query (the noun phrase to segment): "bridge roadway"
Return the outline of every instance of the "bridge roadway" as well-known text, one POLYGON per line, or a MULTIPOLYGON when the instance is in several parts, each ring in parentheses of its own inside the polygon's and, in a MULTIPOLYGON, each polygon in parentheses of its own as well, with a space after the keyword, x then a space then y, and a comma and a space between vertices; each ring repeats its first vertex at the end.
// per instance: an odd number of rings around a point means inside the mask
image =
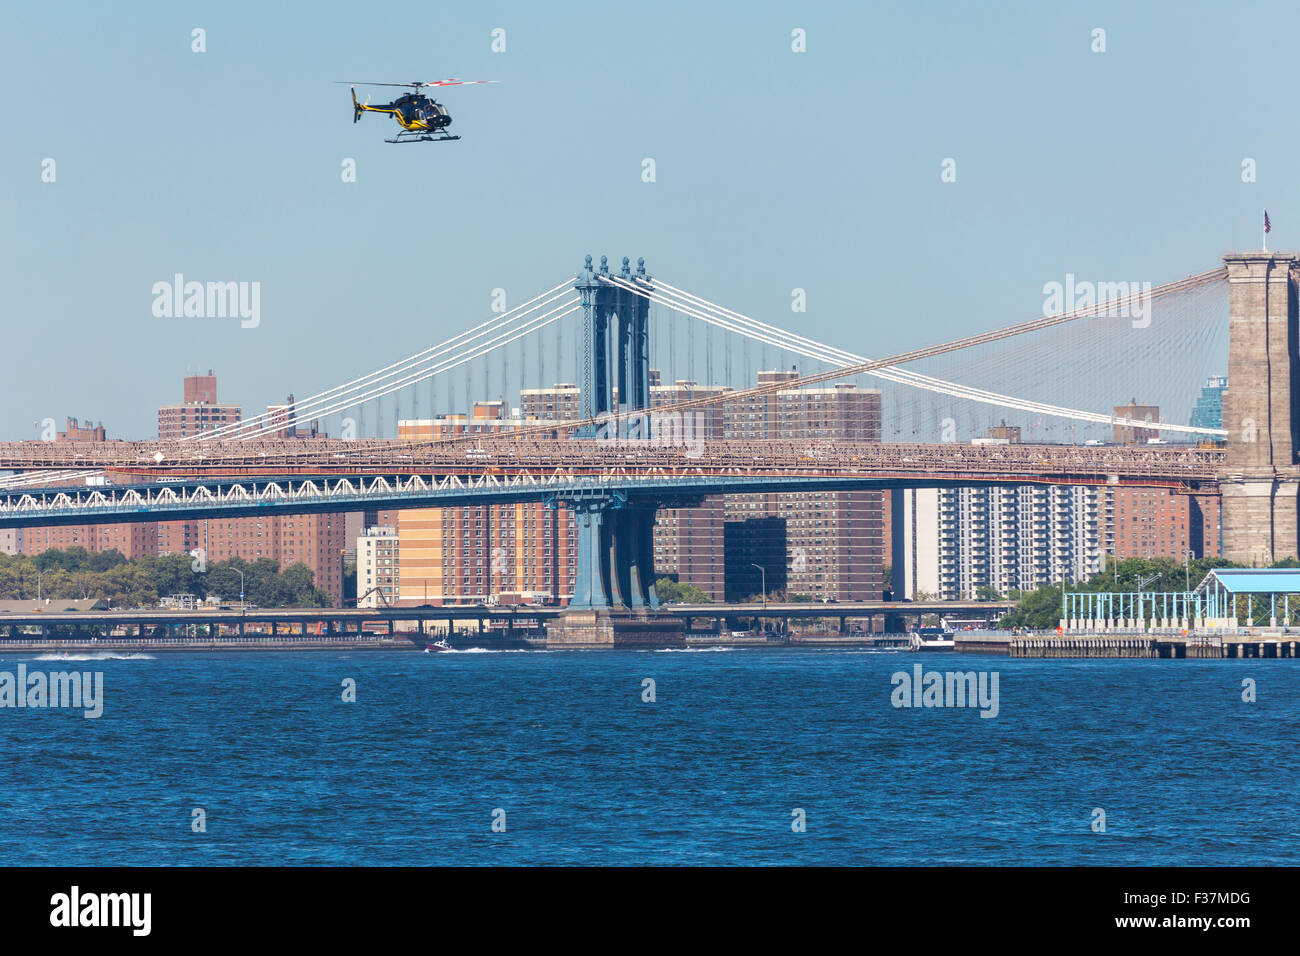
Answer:
POLYGON ((71 473, 57 486, 0 489, 0 527, 121 522, 464 505, 523 500, 575 501, 586 495, 616 495, 649 503, 689 506, 705 496, 725 493, 1010 484, 1144 485, 1191 493, 1217 493, 1216 470, 1224 463, 1221 449, 1183 446, 982 445, 793 441, 710 441, 698 456, 689 449, 571 439, 565 440, 438 445, 434 443, 314 441, 277 442, 271 451, 254 452, 257 443, 185 444, 183 457, 154 459, 168 443, 0 443, 0 462, 15 467, 18 444, 32 469, 106 471, 114 484, 87 486, 71 473))
MULTIPOLYGON (((39 628, 43 637, 83 637, 89 633, 107 639, 115 628, 135 629, 141 640, 160 626, 167 632, 177 627, 212 626, 234 635, 248 629, 285 636, 316 634, 327 636, 357 634, 381 624, 388 634, 397 622, 418 622, 422 632, 430 622, 479 621, 483 630, 536 630, 563 614, 563 608, 552 606, 511 606, 457 605, 380 608, 316 609, 291 608, 238 610, 200 609, 189 611, 169 609, 117 610, 93 612, 61 611, 0 612, 0 640, 22 640, 21 628, 39 628)), ((896 613, 910 616, 935 613, 942 616, 985 615, 1012 610, 1014 602, 880 602, 770 603, 765 610, 760 603, 675 604, 663 605, 657 613, 683 619, 762 618, 773 619, 857 617, 896 613)))
POLYGON ((804 439, 754 441, 704 438, 661 448, 652 440, 545 439, 484 436, 479 441, 305 440, 193 442, 0 442, 0 471, 108 471, 143 479, 215 476, 330 476, 404 474, 549 474, 558 469, 581 475, 683 468, 699 473, 899 474, 963 473, 971 468, 997 475, 1017 474, 1058 481, 1116 475, 1122 479, 1212 480, 1224 459, 1223 447, 1179 445, 1118 445, 906 443, 804 439))

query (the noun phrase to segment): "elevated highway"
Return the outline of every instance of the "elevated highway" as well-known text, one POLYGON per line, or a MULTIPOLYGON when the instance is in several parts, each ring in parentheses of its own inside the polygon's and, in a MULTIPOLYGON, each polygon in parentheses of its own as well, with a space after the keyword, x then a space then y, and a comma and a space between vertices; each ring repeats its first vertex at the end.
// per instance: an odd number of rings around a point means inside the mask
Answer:
MULTIPOLYGON (((457 622, 477 622, 480 630, 543 634, 547 624, 560 618, 565 609, 555 606, 422 605, 373 608, 264 608, 132 609, 97 611, 57 611, 57 600, 42 610, 18 611, 0 612, 0 640, 22 640, 34 631, 46 640, 108 638, 123 631, 141 641, 153 636, 169 637, 203 627, 215 635, 242 635, 251 632, 272 636, 350 636, 365 632, 394 634, 402 624, 415 624, 420 635, 457 622)), ((707 621, 716 632, 726 619, 791 621, 795 619, 872 617, 879 615, 999 616, 1015 607, 1014 602, 996 601, 962 602, 936 601, 909 602, 864 601, 860 602, 755 603, 665 604, 653 614, 685 622, 707 621)))

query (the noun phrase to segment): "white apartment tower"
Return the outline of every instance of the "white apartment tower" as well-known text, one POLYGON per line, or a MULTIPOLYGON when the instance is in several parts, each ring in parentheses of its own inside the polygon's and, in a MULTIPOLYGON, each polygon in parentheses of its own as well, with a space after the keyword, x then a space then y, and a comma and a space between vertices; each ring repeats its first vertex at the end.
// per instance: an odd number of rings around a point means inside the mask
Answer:
POLYGON ((1104 492, 1085 486, 1024 485, 895 490, 893 494, 893 584, 896 598, 910 598, 919 593, 947 600, 973 600, 981 587, 991 587, 1003 596, 1014 590, 1032 590, 1044 583, 1084 580, 1100 568, 1104 492))
POLYGON ((400 567, 397 529, 390 526, 371 526, 356 541, 357 585, 357 606, 363 608, 374 608, 391 606, 397 602, 400 567))

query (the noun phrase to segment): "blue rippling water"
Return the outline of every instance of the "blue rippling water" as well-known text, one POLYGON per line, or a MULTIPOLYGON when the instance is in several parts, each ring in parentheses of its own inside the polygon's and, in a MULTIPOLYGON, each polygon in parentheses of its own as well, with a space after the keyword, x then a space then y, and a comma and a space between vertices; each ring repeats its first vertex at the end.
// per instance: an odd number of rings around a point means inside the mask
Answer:
POLYGON ((1027 661, 949 654, 739 649, 731 652, 213 653, 73 661, 1 656, 0 671, 82 669, 104 672, 104 714, 94 721, 70 710, 1 709, 0 860, 8 864, 1012 864, 1300 864, 1294 815, 1300 730, 1300 668, 1295 661, 1027 661), (894 709, 890 676, 919 662, 934 670, 985 670, 999 673, 999 714, 987 720, 974 709, 894 709), (1257 703, 1242 702, 1242 678, 1257 681, 1257 703), (191 811, 206 810, 207 833, 191 832, 191 811), (642 702, 642 679, 654 678, 657 701, 642 702), (356 680, 357 702, 341 701, 344 679, 356 680), (1093 808, 1106 811, 1106 832, 1092 831, 1093 808), (791 830, 796 807, 806 812, 806 833, 791 830), (491 830, 495 808, 505 811, 506 833, 491 830))

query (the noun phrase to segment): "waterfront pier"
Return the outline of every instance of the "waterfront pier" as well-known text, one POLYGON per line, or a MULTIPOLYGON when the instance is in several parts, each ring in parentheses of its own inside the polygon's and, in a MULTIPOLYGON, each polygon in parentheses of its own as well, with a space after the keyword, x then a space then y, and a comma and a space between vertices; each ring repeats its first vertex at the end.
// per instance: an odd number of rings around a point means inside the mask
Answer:
POLYGON ((1146 659, 1295 658, 1300 634, 1281 634, 1217 636, 1198 635, 1176 636, 1123 636, 1101 635, 1043 636, 1016 636, 1007 641, 1007 655, 1019 658, 1125 658, 1146 659))

